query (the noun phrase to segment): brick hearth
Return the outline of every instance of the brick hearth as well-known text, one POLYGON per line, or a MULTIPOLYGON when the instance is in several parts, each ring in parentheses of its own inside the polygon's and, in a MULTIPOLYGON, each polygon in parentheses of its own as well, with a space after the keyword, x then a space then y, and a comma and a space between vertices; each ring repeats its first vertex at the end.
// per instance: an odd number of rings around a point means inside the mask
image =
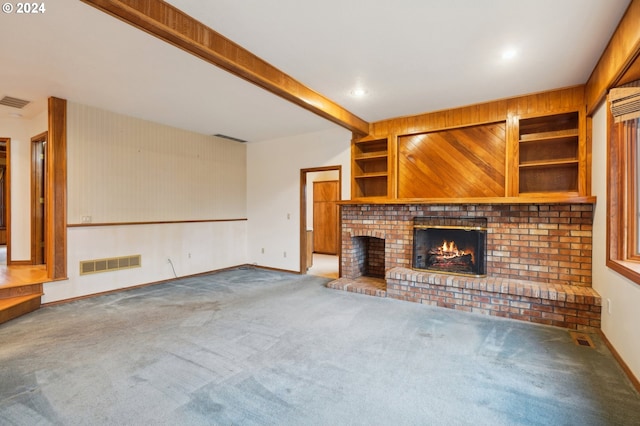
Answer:
POLYGON ((601 299, 591 287, 591 265, 593 204, 442 204, 343 204, 341 208, 342 231, 341 278, 329 284, 329 287, 479 313, 571 328, 600 328, 601 299), (413 229, 413 218, 422 216, 463 217, 487 217, 487 277, 479 278, 430 273, 411 269, 413 229), (385 278, 377 280, 362 276, 368 268, 362 265, 362 242, 360 237, 383 240, 385 278))

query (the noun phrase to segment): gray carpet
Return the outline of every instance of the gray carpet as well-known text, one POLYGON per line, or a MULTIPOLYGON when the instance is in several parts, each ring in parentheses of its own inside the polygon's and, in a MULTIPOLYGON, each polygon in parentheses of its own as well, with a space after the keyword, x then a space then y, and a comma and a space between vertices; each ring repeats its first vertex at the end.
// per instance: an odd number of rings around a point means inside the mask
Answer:
POLYGON ((248 268, 177 280, 172 282, 46 308, 0 326, 0 425, 433 425, 640 425, 640 397, 597 335, 592 335, 596 349, 576 345, 566 330, 326 289, 327 279, 248 268))

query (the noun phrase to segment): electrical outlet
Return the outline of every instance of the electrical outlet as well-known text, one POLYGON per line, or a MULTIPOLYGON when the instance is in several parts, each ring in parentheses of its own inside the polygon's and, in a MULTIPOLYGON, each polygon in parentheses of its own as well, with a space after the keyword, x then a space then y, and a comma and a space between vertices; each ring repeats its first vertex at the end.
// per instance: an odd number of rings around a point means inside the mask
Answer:
POLYGON ((90 216, 82 216, 81 220, 83 224, 84 223, 91 223, 92 221, 92 217, 90 216))
POLYGON ((287 252, 285 250, 283 253, 284 258, 288 257, 287 256, 287 252))
POLYGON ((261 254, 264 254, 265 252, 265 248, 261 248, 261 254))
POLYGON ((289 213, 287 213, 287 219, 290 220, 291 218, 291 214, 289 213))
POLYGON ((190 260, 191 256, 191 253, 188 253, 188 257, 190 260))

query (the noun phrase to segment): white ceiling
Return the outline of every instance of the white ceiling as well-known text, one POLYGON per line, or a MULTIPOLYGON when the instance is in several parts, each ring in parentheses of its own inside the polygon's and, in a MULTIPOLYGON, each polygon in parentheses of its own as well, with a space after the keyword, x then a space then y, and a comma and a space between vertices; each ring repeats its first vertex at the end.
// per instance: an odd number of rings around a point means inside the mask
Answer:
MULTIPOLYGON (((420 113, 585 83, 631 0, 397 0, 385 3, 356 0, 326 0, 320 1, 278 0, 270 2, 262 0, 170 0, 172 4, 368 122, 420 113), (367 96, 357 100, 349 93, 358 85, 367 90, 367 96), (501 57, 506 48, 517 49, 516 57, 508 61, 501 57)), ((10 96, 33 101, 22 110, 0 106, 0 118, 16 112, 28 118, 46 110, 46 98, 53 96, 206 134, 220 133, 254 142, 332 128, 336 125, 161 41, 78 0, 45 1, 46 11, 38 15, 3 14, 0 18, 0 96, 10 96)))

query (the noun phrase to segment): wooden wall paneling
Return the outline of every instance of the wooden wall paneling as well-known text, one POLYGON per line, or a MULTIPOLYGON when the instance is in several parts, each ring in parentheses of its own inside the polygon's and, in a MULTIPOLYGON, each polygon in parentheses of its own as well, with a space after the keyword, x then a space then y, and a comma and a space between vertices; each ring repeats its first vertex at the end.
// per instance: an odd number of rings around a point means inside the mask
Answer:
POLYGON ((591 115, 603 99, 610 88, 616 85, 618 81, 630 66, 633 61, 640 53, 640 17, 640 0, 633 0, 624 15, 586 84, 586 98, 587 114, 591 115))
POLYGON ((511 114, 507 117, 506 124, 506 143, 505 166, 505 196, 512 197, 518 196, 519 192, 519 116, 511 114))
POLYGON ((391 134, 388 138, 388 179, 387 192, 389 198, 398 198, 398 180, 397 176, 398 164, 398 134, 391 134))
POLYGON ((417 116, 394 118, 371 123, 371 138, 384 137, 393 133, 400 135, 414 134, 432 131, 491 123, 506 120, 509 113, 524 116, 550 113, 578 108, 583 106, 584 86, 578 86, 499 100, 473 105, 416 115, 417 116))
POLYGON ((505 197, 505 176, 506 126, 504 122, 400 137, 398 141, 398 198, 505 197))
POLYGON ((539 93, 508 99, 508 107, 509 113, 517 115, 521 118, 525 118, 533 116, 545 115, 579 110, 583 108, 584 104, 584 85, 579 86, 539 93))
MULTIPOLYGON (((371 123, 371 133, 366 139, 388 139, 390 159, 388 169, 389 179, 387 192, 389 198, 399 198, 432 197, 419 185, 428 185, 424 176, 420 176, 420 169, 429 170, 425 164, 426 152, 419 153, 417 161, 414 153, 408 153, 417 147, 408 144, 408 136, 459 129, 464 133, 479 126, 502 122, 505 130, 503 150, 501 157, 503 163, 499 168, 494 161, 490 161, 492 173, 500 169, 500 190, 491 185, 473 185, 460 189, 461 195, 451 195, 456 192, 448 191, 446 195, 436 191, 447 198, 456 197, 490 197, 520 196, 519 179, 520 172, 519 127, 519 120, 529 118, 572 112, 585 111, 585 85, 572 87, 488 102, 480 104, 406 117, 400 117, 371 123), (410 164, 413 158, 415 164, 410 164), (405 158, 409 154, 412 158, 405 158)), ((579 155, 580 166, 573 173, 575 166, 566 166, 564 171, 550 169, 550 173, 547 177, 544 172, 526 170, 531 176, 525 181, 530 182, 537 179, 547 179, 550 190, 563 187, 563 182, 580 181, 567 190, 575 196, 587 194, 590 190, 589 146, 586 137, 585 116, 581 114, 579 155)), ((452 156, 464 165, 467 160, 454 153, 445 153, 434 150, 432 154, 452 156)), ((477 171, 484 170, 484 159, 477 165, 473 165, 477 171)), ((476 135, 471 138, 483 138, 488 135, 476 135)), ((353 198, 358 198, 357 189, 353 193, 353 198)))
POLYGON ((585 179, 584 183, 585 187, 585 191, 584 195, 591 196, 592 192, 592 173, 591 173, 593 161, 592 156, 593 137, 592 122, 592 117, 586 114, 586 108, 585 110, 585 151, 586 149, 585 158, 585 179))
POLYGON ((153 35, 235 75, 259 86, 293 103, 354 132, 364 135, 369 134, 369 123, 356 116, 331 100, 316 92, 247 50, 166 2, 159 0, 82 0, 93 6, 153 35))
POLYGON ((479 124, 487 124, 505 120, 507 115, 507 100, 499 100, 485 103, 446 110, 427 113, 409 117, 394 118, 373 123, 371 123, 371 137, 385 137, 390 134, 405 135, 423 133, 432 131, 471 126, 479 124))
POLYGON ((579 111, 579 135, 578 156, 579 160, 578 177, 578 193, 582 195, 591 195, 591 183, 590 172, 591 168, 590 153, 590 139, 587 135, 587 127, 586 106, 583 106, 579 111))
POLYGON ((48 148, 47 165, 48 175, 46 205, 46 231, 47 269, 49 278, 55 280, 67 278, 67 264, 66 260, 67 246, 66 224, 67 220, 66 210, 67 204, 67 167, 66 156, 67 144, 66 131, 67 119, 66 115, 67 109, 67 100, 51 97, 48 101, 48 148))
POLYGON ((634 81, 636 80, 640 80, 640 52, 639 52, 630 67, 626 70, 624 74, 616 84, 616 86, 620 86, 634 81))

